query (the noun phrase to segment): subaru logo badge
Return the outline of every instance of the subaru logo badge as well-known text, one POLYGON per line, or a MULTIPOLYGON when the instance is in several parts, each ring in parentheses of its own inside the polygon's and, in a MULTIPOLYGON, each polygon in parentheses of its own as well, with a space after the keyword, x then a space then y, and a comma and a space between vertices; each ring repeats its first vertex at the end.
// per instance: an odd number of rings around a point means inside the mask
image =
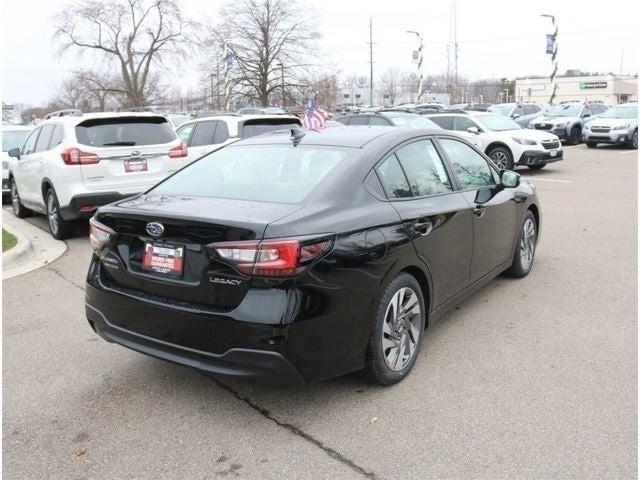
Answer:
POLYGON ((164 227, 161 223, 157 222, 151 222, 146 225, 146 230, 148 234, 154 237, 160 237, 164 232, 164 227))

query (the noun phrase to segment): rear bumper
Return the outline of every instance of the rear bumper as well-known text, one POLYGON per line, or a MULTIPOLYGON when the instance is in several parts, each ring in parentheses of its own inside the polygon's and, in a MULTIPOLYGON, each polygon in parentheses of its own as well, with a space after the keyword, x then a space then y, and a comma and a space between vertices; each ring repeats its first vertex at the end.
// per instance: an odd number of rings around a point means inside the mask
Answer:
POLYGON ((183 347, 167 342, 137 334, 111 324, 101 311, 87 303, 85 307, 87 319, 94 331, 107 341, 118 344, 138 352, 154 357, 193 368, 219 376, 238 378, 271 384, 287 385, 303 383, 304 379, 301 375, 281 353, 273 351, 239 348, 232 348, 221 354, 216 354, 183 347))
POLYGON ((563 151, 558 149, 555 156, 551 156, 551 151, 546 151, 532 150, 523 152, 521 156, 517 161, 516 165, 525 166, 531 166, 559 161, 563 159, 563 151))
POLYGON ((60 215, 65 220, 71 220, 83 218, 90 218, 99 207, 120 200, 136 195, 137 193, 123 195, 117 192, 102 192, 100 193, 81 194, 73 196, 70 200, 68 205, 60 208, 60 215))

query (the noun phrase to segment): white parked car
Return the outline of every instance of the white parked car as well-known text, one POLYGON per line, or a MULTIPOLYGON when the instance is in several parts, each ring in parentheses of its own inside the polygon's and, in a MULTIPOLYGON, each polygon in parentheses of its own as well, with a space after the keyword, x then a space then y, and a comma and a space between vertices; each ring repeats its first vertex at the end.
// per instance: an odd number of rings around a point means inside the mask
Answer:
POLYGON ((62 239, 73 233, 73 220, 90 217, 99 206, 143 192, 186 164, 187 154, 186 144, 180 141, 165 116, 152 113, 114 112, 84 114, 77 110, 66 110, 51 114, 31 132, 22 147, 10 150, 9 175, 13 212, 19 218, 25 217, 33 211, 47 215, 51 233, 55 238, 62 239))
POLYGON ((558 136, 548 132, 523 128, 510 119, 495 113, 470 111, 466 113, 442 113, 425 115, 444 129, 455 131, 473 133, 480 141, 480 149, 493 160, 496 165, 502 169, 511 169, 517 166, 526 166, 532 169, 540 169, 549 163, 562 160, 563 156, 563 150, 558 136))
POLYGON ((244 115, 229 113, 198 118, 183 124, 176 130, 179 138, 187 144, 189 150, 188 163, 214 150, 237 140, 277 130, 300 127, 301 123, 300 119, 292 115, 269 115, 265 114, 249 115, 244 115))
POLYGON ((14 148, 21 148, 25 141, 29 133, 34 128, 30 126, 6 124, 2 124, 2 202, 3 204, 8 202, 10 197, 9 174, 9 158, 8 151, 14 148))

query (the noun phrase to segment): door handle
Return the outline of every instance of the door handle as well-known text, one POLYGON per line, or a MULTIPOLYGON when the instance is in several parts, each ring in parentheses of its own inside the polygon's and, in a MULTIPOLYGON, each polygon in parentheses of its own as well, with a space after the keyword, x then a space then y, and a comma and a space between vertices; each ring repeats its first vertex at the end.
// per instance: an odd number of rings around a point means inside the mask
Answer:
POLYGON ((486 211, 486 207, 481 205, 478 205, 474 208, 473 213, 476 217, 480 218, 484 215, 486 211))
POLYGON ((424 236, 428 235, 433 229, 433 225, 432 222, 428 221, 417 221, 413 222, 413 228, 419 235, 424 236))

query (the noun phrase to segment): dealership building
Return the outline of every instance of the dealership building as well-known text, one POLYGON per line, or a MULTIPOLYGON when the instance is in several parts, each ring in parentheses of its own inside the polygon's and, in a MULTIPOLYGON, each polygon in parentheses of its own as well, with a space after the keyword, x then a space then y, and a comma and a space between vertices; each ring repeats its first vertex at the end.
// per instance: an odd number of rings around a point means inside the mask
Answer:
MULTIPOLYGON (((608 74, 609 75, 579 76, 558 76, 555 80, 557 85, 556 96, 554 103, 573 100, 582 101, 599 101, 609 105, 633 101, 637 101, 638 83, 638 76, 628 76, 608 74)), ((550 79, 546 78, 533 78, 517 79, 515 86, 515 97, 517 101, 530 101, 545 104, 549 101, 552 91, 550 79)))

